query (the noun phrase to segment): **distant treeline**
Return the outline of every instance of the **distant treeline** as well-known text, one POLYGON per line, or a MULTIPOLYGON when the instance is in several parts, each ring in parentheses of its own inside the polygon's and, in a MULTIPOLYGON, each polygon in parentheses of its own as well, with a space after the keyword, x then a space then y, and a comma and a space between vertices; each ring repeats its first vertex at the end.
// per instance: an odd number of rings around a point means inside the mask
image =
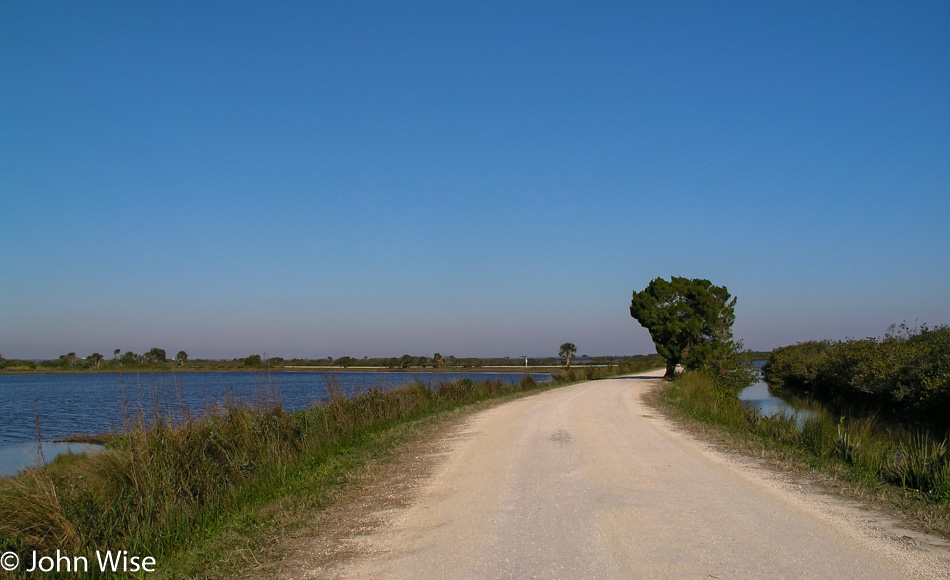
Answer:
POLYGON ((950 429, 950 416, 947 411, 950 400, 950 326, 910 328, 902 325, 890 329, 883 339, 871 338, 840 341, 812 341, 776 349, 772 352, 764 369, 765 378, 773 388, 809 397, 839 407, 856 407, 880 414, 892 421, 922 424, 939 431, 950 429))
POLYGON ((767 360, 770 355, 771 355, 771 351, 757 351, 748 350, 738 353, 739 359, 744 362, 763 361, 767 360))
MULTIPOLYGON (((164 349, 156 347, 142 354, 116 349, 109 359, 98 352, 81 358, 74 351, 55 359, 39 361, 0 358, 0 371, 16 372, 31 371, 100 371, 105 372, 130 371, 205 370, 291 370, 295 367, 304 368, 352 368, 367 367, 393 369, 470 369, 500 367, 525 367, 525 357, 509 357, 487 358, 444 356, 437 352, 431 356, 406 354, 400 357, 329 357, 316 359, 269 357, 265 354, 253 354, 246 357, 227 360, 201 359, 190 359, 186 351, 180 351, 173 357, 168 356, 164 349)), ((572 365, 615 366, 652 355, 616 356, 585 356, 570 361, 572 365)), ((557 357, 528 357, 527 364, 532 367, 553 367, 563 365, 565 360, 557 357)))

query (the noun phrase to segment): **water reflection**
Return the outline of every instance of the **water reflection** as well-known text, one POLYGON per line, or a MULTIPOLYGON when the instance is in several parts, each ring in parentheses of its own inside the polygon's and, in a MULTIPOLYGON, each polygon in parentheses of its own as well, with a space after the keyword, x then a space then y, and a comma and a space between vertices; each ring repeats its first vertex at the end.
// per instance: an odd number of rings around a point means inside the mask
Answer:
POLYGON ((800 428, 805 421, 816 416, 814 411, 797 407, 787 401, 772 395, 766 382, 759 381, 740 392, 738 396, 744 408, 756 409, 760 415, 768 417, 779 415, 795 419, 800 428))

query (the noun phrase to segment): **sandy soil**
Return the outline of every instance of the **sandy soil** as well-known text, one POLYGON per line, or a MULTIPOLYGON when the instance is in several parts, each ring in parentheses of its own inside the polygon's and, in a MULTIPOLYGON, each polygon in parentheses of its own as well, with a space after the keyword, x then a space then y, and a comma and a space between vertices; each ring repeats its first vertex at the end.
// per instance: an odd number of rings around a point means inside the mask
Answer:
POLYGON ((717 450, 687 435, 640 400, 658 381, 654 376, 602 380, 561 388, 492 408, 456 423, 440 438, 413 446, 400 459, 388 465, 371 486, 321 519, 319 536, 286 542, 287 558, 280 563, 280 578, 290 578, 950 578, 950 543, 905 529, 892 519, 860 505, 825 494, 795 478, 717 450))

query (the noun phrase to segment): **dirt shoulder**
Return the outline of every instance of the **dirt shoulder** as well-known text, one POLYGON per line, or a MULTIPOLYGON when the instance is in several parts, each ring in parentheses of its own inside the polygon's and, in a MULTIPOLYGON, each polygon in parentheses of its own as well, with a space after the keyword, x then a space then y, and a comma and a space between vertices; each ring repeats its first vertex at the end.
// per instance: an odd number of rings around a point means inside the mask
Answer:
POLYGON ((641 397, 657 386, 655 380, 630 378, 598 381, 557 389, 442 422, 384 462, 333 508, 315 516, 311 526, 281 541, 273 552, 281 557, 257 570, 253 577, 308 578, 409 577, 511 577, 604 578, 733 577, 941 578, 950 575, 950 545, 938 538, 912 531, 878 510, 831 494, 795 474, 779 471, 759 460, 721 451, 689 434, 645 404, 641 397))
POLYGON ((423 488, 446 457, 453 442, 463 434, 476 413, 495 406, 499 402, 488 402, 469 409, 462 409, 415 427, 412 439, 381 460, 354 474, 352 483, 336 497, 332 506, 315 514, 302 526, 266 550, 263 556, 268 558, 242 577, 250 579, 267 579, 326 578, 334 570, 364 554, 360 539, 373 534, 387 524, 394 515, 416 503, 423 488))

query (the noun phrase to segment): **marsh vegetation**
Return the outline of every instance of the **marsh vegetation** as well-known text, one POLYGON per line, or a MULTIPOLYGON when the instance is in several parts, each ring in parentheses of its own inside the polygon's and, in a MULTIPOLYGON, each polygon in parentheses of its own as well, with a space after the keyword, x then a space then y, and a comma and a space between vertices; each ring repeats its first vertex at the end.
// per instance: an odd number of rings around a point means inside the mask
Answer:
POLYGON ((950 440, 929 432, 884 421, 877 415, 843 415, 814 401, 799 400, 796 405, 808 412, 802 415, 777 414, 765 416, 753 408, 744 407, 733 393, 720 387, 711 377, 698 372, 683 374, 661 391, 657 398, 662 404, 693 424, 704 424, 731 445, 756 455, 769 458, 784 466, 812 470, 848 489, 857 496, 882 502, 907 514, 924 528, 950 536, 950 440))
POLYGON ((64 456, 43 467, 30 469, 16 477, 0 479, 0 551, 53 553, 58 549, 77 555, 116 545, 140 557, 152 556, 169 575, 204 575, 203 566, 241 566, 241 560, 222 565, 219 559, 202 557, 224 543, 229 561, 239 546, 248 545, 240 538, 252 538, 277 524, 272 519, 278 506, 291 504, 305 510, 317 510, 328 503, 334 491, 344 485, 361 460, 397 439, 388 435, 406 425, 494 398, 513 396, 587 378, 598 378, 609 373, 639 372, 657 364, 656 357, 639 357, 619 366, 576 368, 555 375, 553 383, 538 383, 530 374, 514 385, 495 380, 475 382, 469 379, 442 381, 433 386, 418 381, 386 392, 374 390, 349 396, 331 378, 327 385, 329 402, 289 413, 277 400, 262 395, 256 405, 237 403, 223 404, 198 417, 186 412, 131 416, 104 452, 89 456, 64 456))

